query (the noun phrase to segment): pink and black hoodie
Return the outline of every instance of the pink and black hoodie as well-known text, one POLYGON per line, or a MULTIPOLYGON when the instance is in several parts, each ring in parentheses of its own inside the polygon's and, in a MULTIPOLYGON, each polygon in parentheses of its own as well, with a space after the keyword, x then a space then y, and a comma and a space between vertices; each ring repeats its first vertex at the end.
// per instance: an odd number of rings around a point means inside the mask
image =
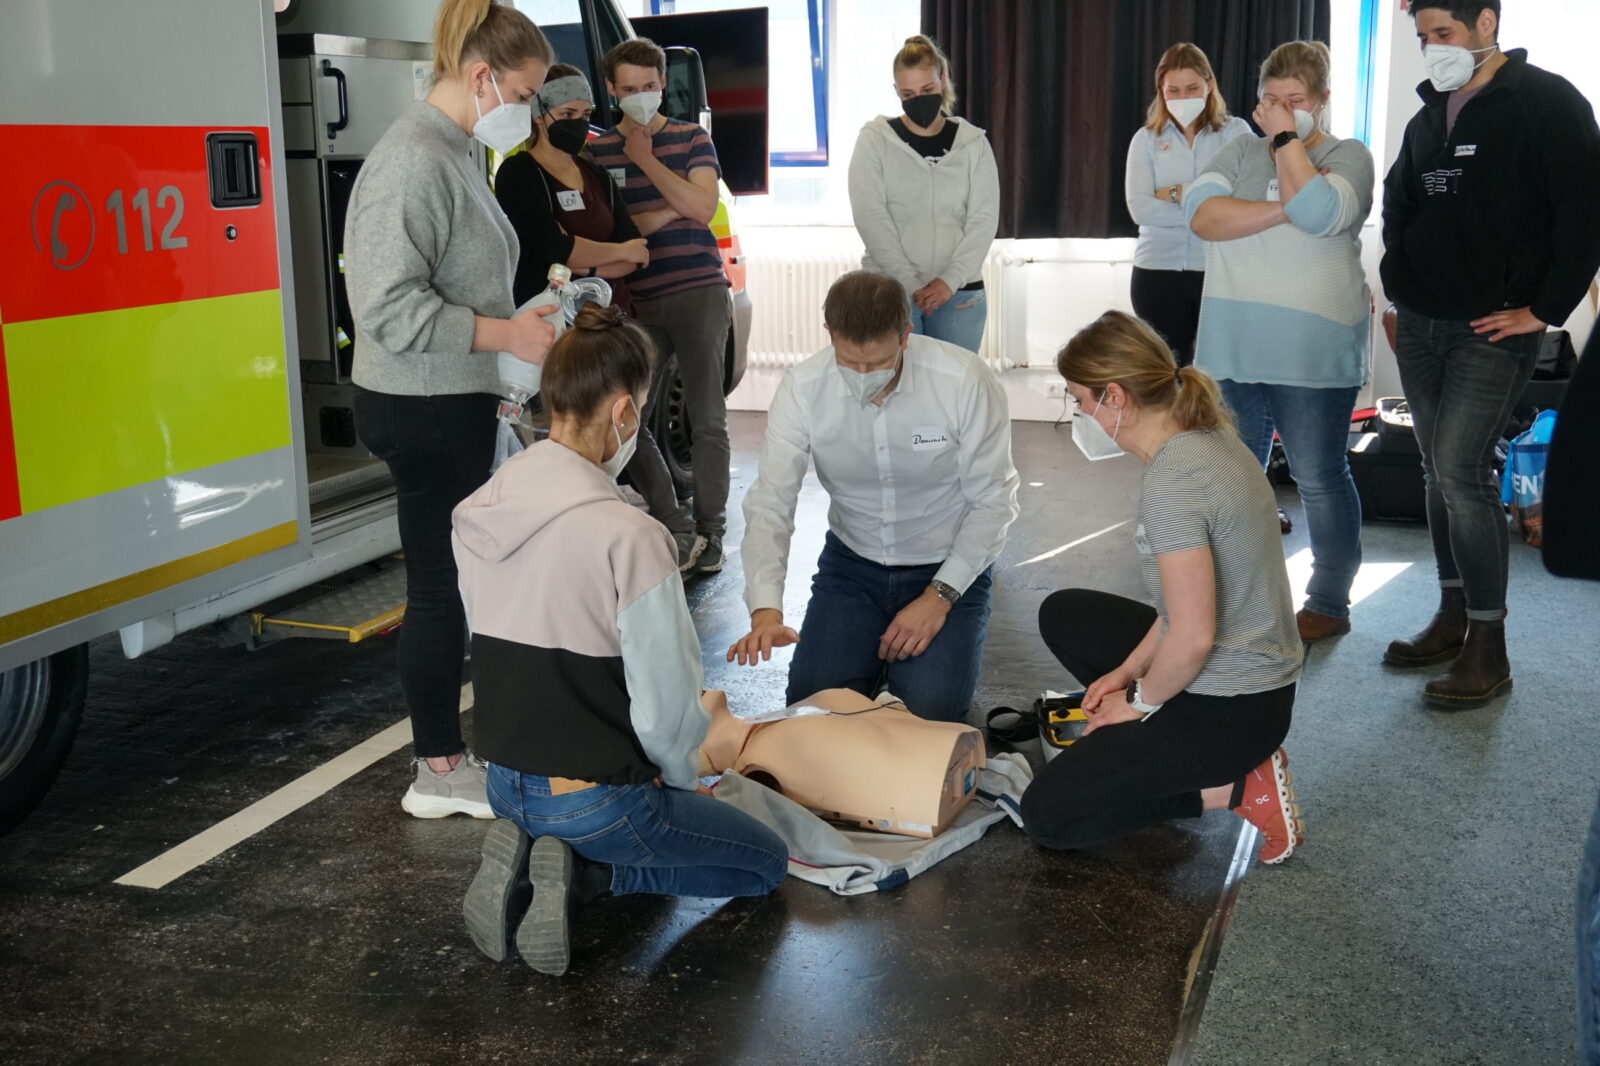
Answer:
POLYGON ((667 786, 690 790, 696 785, 697 751, 709 719, 700 702, 702 675, 699 643, 685 600, 673 538, 660 523, 624 501, 614 483, 595 465, 560 443, 543 440, 503 464, 491 480, 455 508, 453 542, 472 639, 472 668, 475 697, 475 749, 489 761, 520 772, 614 784, 644 784, 659 776, 667 786))

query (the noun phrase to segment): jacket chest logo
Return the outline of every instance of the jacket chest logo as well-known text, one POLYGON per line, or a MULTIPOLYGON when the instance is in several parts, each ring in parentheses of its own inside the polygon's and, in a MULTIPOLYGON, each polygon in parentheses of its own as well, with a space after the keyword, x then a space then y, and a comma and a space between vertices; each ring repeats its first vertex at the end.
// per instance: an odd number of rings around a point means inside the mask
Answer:
POLYGON ((1463 172, 1462 168, 1441 168, 1421 174, 1421 180, 1424 191, 1428 196, 1453 195, 1458 191, 1459 180, 1463 172))
POLYGON ((1458 158, 1475 156, 1477 148, 1477 144, 1464 144, 1456 146, 1454 155, 1458 158))

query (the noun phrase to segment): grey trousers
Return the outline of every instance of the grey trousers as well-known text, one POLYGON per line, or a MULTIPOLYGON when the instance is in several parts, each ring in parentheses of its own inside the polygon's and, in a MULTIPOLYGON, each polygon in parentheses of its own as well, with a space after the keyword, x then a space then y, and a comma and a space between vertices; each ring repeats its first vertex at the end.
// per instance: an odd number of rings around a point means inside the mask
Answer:
MULTIPOLYGON (((675 533, 694 531, 709 537, 721 537, 725 530, 731 459, 723 385, 726 344, 731 322, 731 306, 726 285, 718 283, 651 300, 635 299, 637 321, 646 328, 657 348, 658 371, 675 352, 691 431, 693 475, 693 514, 678 503, 670 473, 658 441, 642 426, 636 454, 626 468, 631 482, 644 498, 652 515, 675 533)), ((656 406, 664 401, 671 384, 659 374, 643 413, 643 426, 650 426, 656 406)))

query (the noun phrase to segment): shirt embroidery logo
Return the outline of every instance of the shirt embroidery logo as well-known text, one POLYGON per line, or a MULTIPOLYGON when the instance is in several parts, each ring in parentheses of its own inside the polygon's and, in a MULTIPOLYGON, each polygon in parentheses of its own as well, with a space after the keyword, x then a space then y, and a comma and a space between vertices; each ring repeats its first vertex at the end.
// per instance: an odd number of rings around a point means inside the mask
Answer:
POLYGON ((1474 144, 1468 145, 1465 144, 1456 146, 1455 157, 1467 157, 1474 156, 1476 151, 1477 146, 1474 144))
POLYGON ((917 428, 912 435, 912 445, 914 451, 932 451, 941 450, 949 445, 949 436, 947 430, 942 427, 933 426, 917 428))
POLYGON ((1460 167, 1451 169, 1439 169, 1424 173, 1421 177, 1424 192, 1429 196, 1442 195, 1454 195, 1457 190, 1458 180, 1464 171, 1460 167))
POLYGON ((1164 152, 1171 150, 1172 146, 1172 143, 1168 141, 1163 141, 1158 143, 1158 150, 1164 152))

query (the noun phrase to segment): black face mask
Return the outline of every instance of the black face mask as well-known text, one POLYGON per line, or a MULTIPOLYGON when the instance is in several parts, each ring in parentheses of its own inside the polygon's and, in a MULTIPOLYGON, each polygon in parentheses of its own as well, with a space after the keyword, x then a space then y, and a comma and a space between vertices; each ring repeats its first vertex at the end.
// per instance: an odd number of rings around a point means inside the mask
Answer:
POLYGON ((942 95, 938 93, 927 93, 902 100, 902 107, 905 114, 913 123, 922 128, 928 128, 933 124, 940 112, 942 105, 942 95))
POLYGON ((547 129, 551 145, 559 150, 572 155, 578 154, 586 143, 589 131, 589 122, 579 117, 552 121, 547 129))

